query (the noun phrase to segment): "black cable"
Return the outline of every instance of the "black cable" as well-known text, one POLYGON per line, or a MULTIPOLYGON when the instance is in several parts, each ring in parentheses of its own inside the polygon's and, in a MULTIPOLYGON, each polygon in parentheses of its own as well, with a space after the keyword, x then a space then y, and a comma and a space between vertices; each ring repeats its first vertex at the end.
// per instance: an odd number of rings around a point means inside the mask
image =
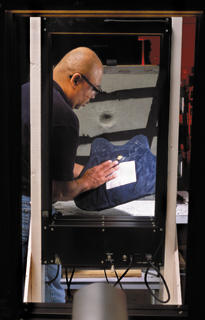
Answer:
POLYGON ((114 285, 114 287, 119 283, 121 283, 119 282, 123 279, 121 278, 124 278, 127 273, 130 269, 132 265, 133 257, 134 256, 130 256, 130 262, 128 267, 125 271, 120 277, 120 279, 119 277, 117 281, 114 285))
MULTIPOLYGON (((117 273, 115 269, 114 271, 117 279, 117 281, 119 281, 120 288, 123 290, 123 289, 122 285, 120 281, 117 273)), ((109 284, 109 281, 107 275, 106 270, 104 267, 104 272, 107 283, 109 284)))
POLYGON ((104 270, 104 274, 107 282, 109 285, 109 281, 107 275, 105 267, 104 270))
POLYGON ((145 281, 145 283, 150 293, 155 299, 161 303, 165 303, 169 302, 170 298, 170 294, 169 289, 166 282, 164 278, 157 267, 149 260, 148 261, 149 265, 146 270, 144 279, 145 281), (167 294, 167 298, 166 300, 162 300, 157 297, 154 293, 150 287, 148 282, 147 279, 148 272, 151 267, 156 271, 157 271, 157 275, 161 278, 165 287, 167 294))
POLYGON ((117 281, 119 281, 120 288, 123 290, 123 289, 122 285, 120 281, 117 273, 115 269, 114 271, 117 279, 117 281))
MULTIPOLYGON (((171 298, 169 289, 165 279, 164 278, 162 274, 161 274, 159 269, 152 263, 150 259, 147 259, 147 261, 149 264, 145 272, 145 278, 144 276, 145 283, 150 293, 155 299, 161 303, 165 303, 169 302, 170 298, 171 298), (160 299, 155 295, 150 287, 148 282, 147 279, 148 274, 151 267, 157 272, 157 275, 155 276, 159 276, 162 280, 166 290, 167 294, 167 299, 163 301, 163 300, 160 299)), ((152 261, 157 256, 158 252, 160 249, 163 243, 163 237, 162 237, 160 242, 154 254, 153 253, 152 261)))
POLYGON ((122 277, 123 279, 129 270, 130 268, 129 266, 124 273, 120 276, 120 279, 119 277, 117 281, 114 285, 114 288, 119 282, 120 284, 120 282, 122 279, 122 277))
POLYGON ((73 268, 69 281, 68 280, 68 270, 66 267, 65 269, 66 282, 67 286, 67 295, 68 299, 72 299, 71 289, 70 288, 73 277, 75 272, 75 268, 73 268))
POLYGON ((60 266, 58 263, 57 267, 57 271, 56 276, 52 279, 48 281, 44 282, 49 285, 56 280, 59 274, 60 266))

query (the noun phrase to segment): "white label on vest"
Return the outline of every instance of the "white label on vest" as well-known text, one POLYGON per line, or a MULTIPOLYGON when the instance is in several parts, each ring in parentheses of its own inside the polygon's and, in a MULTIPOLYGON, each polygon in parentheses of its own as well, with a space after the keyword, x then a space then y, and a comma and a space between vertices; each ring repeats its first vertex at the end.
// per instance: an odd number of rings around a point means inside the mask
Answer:
POLYGON ((111 180, 106 183, 106 189, 116 188, 117 187, 132 183, 136 182, 137 180, 135 166, 135 161, 129 161, 125 162, 119 163, 119 169, 115 172, 117 173, 117 177, 111 180))

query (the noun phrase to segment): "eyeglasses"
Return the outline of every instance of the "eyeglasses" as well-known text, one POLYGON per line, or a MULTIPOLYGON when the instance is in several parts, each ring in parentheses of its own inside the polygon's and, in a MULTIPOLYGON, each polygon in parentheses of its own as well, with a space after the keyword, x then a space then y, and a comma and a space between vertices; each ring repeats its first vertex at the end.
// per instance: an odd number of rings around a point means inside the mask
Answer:
MULTIPOLYGON (((80 73, 81 77, 87 82, 96 93, 102 93, 100 94, 105 93, 106 93, 105 90, 104 92, 100 86, 96 86, 91 83, 85 75, 80 73)), ((73 74, 69 76, 70 80, 72 78, 73 74)))

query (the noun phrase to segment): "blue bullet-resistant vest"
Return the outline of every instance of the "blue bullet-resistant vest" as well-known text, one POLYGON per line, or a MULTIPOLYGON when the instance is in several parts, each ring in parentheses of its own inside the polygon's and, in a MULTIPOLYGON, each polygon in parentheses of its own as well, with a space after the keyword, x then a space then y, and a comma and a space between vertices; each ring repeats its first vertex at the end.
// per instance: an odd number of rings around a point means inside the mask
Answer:
POLYGON ((123 145, 114 145, 104 138, 97 138, 92 142, 90 155, 89 159, 80 176, 84 174, 86 170, 107 160, 111 160, 113 161, 117 159, 119 163, 119 169, 117 172, 117 178, 106 183, 95 189, 83 193, 79 195, 74 199, 76 206, 84 210, 95 211, 111 208, 124 203, 155 193, 156 171, 156 157, 150 150, 147 138, 142 135, 136 135, 126 143, 123 145))

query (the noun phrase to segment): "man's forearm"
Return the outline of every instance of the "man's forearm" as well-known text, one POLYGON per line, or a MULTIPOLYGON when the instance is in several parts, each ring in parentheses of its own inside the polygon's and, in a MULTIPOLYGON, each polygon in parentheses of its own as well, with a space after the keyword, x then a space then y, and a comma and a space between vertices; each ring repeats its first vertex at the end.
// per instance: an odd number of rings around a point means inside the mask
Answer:
POLYGON ((87 184, 86 186, 86 181, 83 181, 81 178, 70 181, 53 181, 53 194, 52 199, 53 197, 53 202, 58 201, 67 201, 72 200, 78 195, 83 192, 84 192, 88 190, 87 184))
POLYGON ((89 169, 84 173, 82 177, 76 179, 71 181, 53 181, 53 192, 52 196, 53 202, 58 201, 65 201, 72 200, 81 193, 96 188, 110 180, 116 177, 116 171, 118 168, 118 161, 113 161, 108 160, 94 167, 89 169))

